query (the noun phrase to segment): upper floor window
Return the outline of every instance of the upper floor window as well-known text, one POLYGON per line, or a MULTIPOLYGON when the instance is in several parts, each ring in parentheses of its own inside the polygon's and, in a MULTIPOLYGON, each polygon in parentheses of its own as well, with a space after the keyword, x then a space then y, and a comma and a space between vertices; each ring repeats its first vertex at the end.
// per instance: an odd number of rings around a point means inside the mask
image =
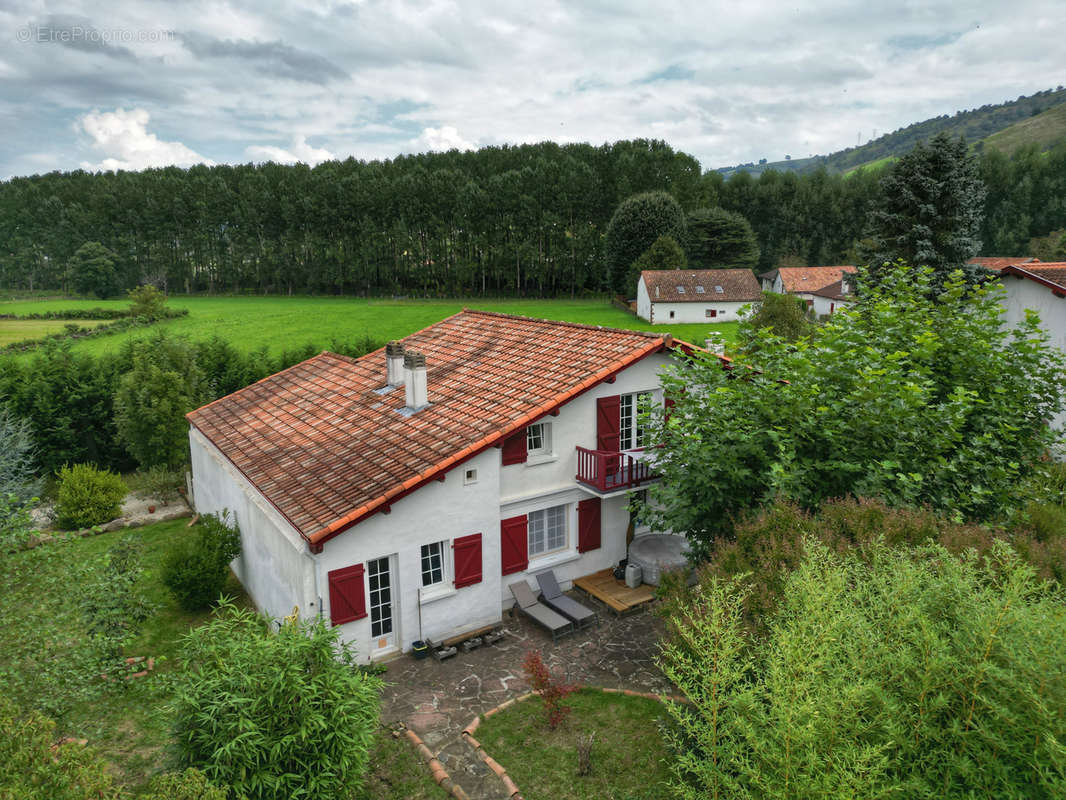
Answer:
POLYGON ((620 450, 627 450, 640 448, 644 446, 644 430, 639 417, 642 406, 650 402, 652 397, 651 392, 640 392, 620 396, 620 450))
POLYGON ((527 427, 527 453, 530 455, 550 455, 552 451, 551 436, 551 424, 548 422, 533 423, 527 427))
POLYGON ((529 556, 540 555, 564 549, 567 544, 567 505, 561 505, 545 509, 531 512, 527 515, 528 549, 529 556))

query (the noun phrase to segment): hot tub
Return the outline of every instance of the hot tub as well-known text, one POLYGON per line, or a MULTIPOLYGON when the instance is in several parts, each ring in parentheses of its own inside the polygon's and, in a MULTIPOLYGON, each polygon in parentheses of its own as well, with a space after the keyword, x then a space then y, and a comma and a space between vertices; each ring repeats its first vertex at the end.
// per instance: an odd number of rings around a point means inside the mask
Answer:
POLYGON ((643 583, 658 586, 663 572, 671 570, 689 570, 689 564, 686 554, 690 547, 685 537, 666 534, 649 534, 634 538, 629 547, 628 557, 629 563, 641 566, 643 573, 643 583))

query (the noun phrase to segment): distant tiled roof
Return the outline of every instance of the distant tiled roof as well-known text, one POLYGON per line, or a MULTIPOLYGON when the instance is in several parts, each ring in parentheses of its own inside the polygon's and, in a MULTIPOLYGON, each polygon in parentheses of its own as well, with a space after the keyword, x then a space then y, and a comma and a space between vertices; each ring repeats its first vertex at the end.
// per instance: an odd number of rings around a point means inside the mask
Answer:
POLYGON ((652 302, 706 302, 712 300, 742 302, 752 302, 761 299, 760 284, 750 269, 713 269, 708 270, 648 270, 641 273, 652 302))
POLYGON ((1050 288, 1057 294, 1066 291, 1066 262, 1037 262, 1021 265, 1009 265, 1002 270, 1001 275, 1013 275, 1023 278, 1027 278, 1050 288))
POLYGON ((404 417, 405 393, 403 386, 378 394, 387 381, 384 348, 356 360, 326 352, 189 413, 188 421, 216 446, 304 537, 315 546, 518 430, 621 369, 672 344, 667 336, 466 310, 401 340, 406 347, 425 354, 430 406, 404 417))
POLYGON ((856 272, 856 267, 851 265, 840 265, 836 266, 804 267, 781 267, 776 271, 781 277, 785 293, 812 293, 816 290, 826 287, 842 279, 843 274, 856 272))
POLYGON ((992 271, 999 272, 1004 268, 1011 265, 1037 262, 1039 260, 1032 257, 975 257, 970 259, 967 263, 973 265, 981 266, 992 271))
POLYGON ((808 293, 843 302, 855 300, 855 296, 850 293, 845 294, 843 288, 843 279, 820 289, 808 293))

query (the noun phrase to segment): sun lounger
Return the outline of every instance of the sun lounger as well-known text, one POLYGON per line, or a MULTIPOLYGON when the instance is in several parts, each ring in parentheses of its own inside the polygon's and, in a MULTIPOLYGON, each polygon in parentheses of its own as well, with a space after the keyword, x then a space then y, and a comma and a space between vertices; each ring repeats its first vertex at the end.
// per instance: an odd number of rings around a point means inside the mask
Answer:
POLYGON ((537 601, 530 587, 523 579, 508 586, 515 599, 518 608, 524 613, 550 631, 554 642, 558 636, 573 631, 573 623, 569 620, 537 601))
POLYGON ((541 593, 541 602, 548 607, 570 619, 580 628, 598 621, 598 615, 591 609, 563 593, 552 570, 536 575, 541 593))

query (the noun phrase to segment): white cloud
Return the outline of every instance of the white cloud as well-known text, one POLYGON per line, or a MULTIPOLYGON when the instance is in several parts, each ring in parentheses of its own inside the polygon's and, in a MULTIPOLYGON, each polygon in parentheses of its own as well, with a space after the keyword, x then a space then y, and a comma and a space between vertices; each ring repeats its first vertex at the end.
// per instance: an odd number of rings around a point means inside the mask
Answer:
POLYGON ((92 147, 107 157, 95 164, 83 161, 81 165, 84 170, 137 170, 152 167, 171 166, 189 166, 201 163, 211 165, 215 163, 197 153, 180 142, 159 140, 157 136, 146 129, 151 115, 148 111, 136 108, 129 111, 119 108, 112 112, 93 111, 79 118, 77 127, 92 138, 92 147))
POLYGON ((463 138, 454 126, 445 125, 439 128, 429 127, 424 128, 420 136, 411 141, 413 148, 419 151, 445 151, 453 149, 464 150, 470 150, 475 149, 477 145, 463 138))
POLYGON ((316 148, 308 144, 304 135, 297 135, 293 139, 289 150, 273 146, 257 145, 246 147, 245 152, 249 157, 258 162, 271 161, 290 164, 299 162, 313 166, 321 162, 335 158, 334 154, 325 148, 316 148))

